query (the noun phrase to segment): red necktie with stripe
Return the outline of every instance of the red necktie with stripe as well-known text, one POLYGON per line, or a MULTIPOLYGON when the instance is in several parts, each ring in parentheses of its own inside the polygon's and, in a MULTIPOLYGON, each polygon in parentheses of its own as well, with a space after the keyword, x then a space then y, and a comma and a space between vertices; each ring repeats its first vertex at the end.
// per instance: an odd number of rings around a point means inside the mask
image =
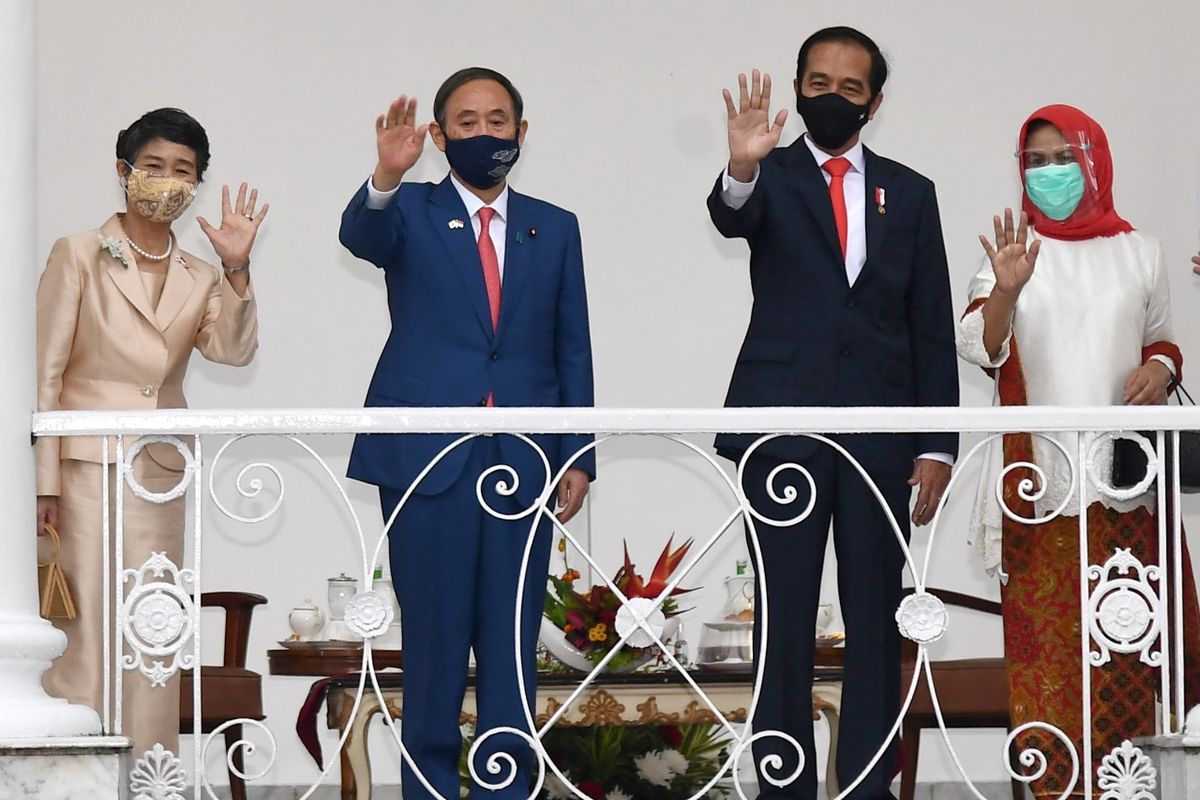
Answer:
MULTIPOLYGON (((489 225, 496 212, 493 208, 485 206, 478 211, 481 225, 478 243, 478 248, 488 300, 493 332, 497 330, 500 313, 501 301, 501 278, 497 253, 489 231, 489 225)), ((494 407, 494 395, 490 391, 485 405, 494 407)))
POLYGON ((843 260, 846 256, 848 236, 848 221, 844 190, 844 177, 851 167, 850 161, 842 156, 826 160, 822 167, 831 177, 829 189, 843 260))

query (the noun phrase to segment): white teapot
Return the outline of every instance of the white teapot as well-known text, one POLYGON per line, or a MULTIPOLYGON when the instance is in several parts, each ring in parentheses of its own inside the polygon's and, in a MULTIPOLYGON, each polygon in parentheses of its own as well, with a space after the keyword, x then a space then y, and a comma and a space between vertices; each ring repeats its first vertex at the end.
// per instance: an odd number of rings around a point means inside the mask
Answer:
POLYGON ((300 641, 312 641, 324 627, 325 621, 323 612, 317 605, 313 604, 310 598, 305 598, 304 603, 296 606, 289 611, 288 620, 289 626, 300 641))

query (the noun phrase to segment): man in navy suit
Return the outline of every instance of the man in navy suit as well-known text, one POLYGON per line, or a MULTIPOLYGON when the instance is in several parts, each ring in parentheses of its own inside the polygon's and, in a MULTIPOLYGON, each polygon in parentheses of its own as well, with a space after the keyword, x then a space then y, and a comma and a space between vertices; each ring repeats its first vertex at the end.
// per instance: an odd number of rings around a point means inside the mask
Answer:
MULTIPOLYGON (((726 91, 730 161, 707 200, 712 220, 722 236, 748 241, 753 304, 748 330, 729 385, 726 406, 953 406, 959 403, 954 330, 947 264, 933 183, 907 167, 876 155, 862 146, 858 133, 880 107, 888 65, 872 39, 851 28, 829 28, 813 34, 800 49, 794 88, 808 134, 788 147, 777 147, 787 110, 769 118, 771 77, 739 75, 739 103, 726 91)), ((815 798, 816 788, 811 699, 816 614, 827 536, 832 522, 840 601, 846 628, 844 687, 837 771, 843 789, 867 770, 851 798, 886 798, 896 754, 892 742, 870 770, 867 766, 887 740, 899 707, 899 636, 894 617, 900 599, 902 551, 885 511, 851 463, 828 446, 806 437, 777 437, 746 455, 757 436, 723 434, 716 439, 719 454, 744 463, 742 486, 754 510, 782 526, 755 521, 769 613, 765 673, 753 725, 756 731, 777 731, 798 741, 804 752, 804 773, 787 781, 798 765, 796 749, 781 737, 767 737, 754 744, 762 798, 815 798), (807 479, 788 464, 799 465, 813 477, 817 492, 811 497, 807 479), (783 759, 778 769, 763 763, 772 754, 783 759), (789 485, 797 492, 794 502, 784 503, 789 485), (811 500, 811 513, 796 522, 811 500)), ((871 475, 906 540, 912 487, 919 487, 911 522, 928 523, 948 483, 958 436, 942 434, 873 434, 832 436, 871 475)))
MULTIPOLYGON (((579 228, 574 214, 510 190, 506 179, 528 131, 521 96, 509 80, 490 68, 462 69, 444 82, 434 99, 434 122, 416 126, 416 99, 400 96, 376 122, 378 164, 343 213, 339 239, 355 255, 383 269, 392 324, 366 398, 366 406, 592 406, 592 362, 579 228), (401 182, 419 158, 427 132, 450 163, 450 174, 438 184, 401 182)), ((405 644, 403 741, 421 776, 406 762, 402 775, 404 798, 459 797, 460 713, 472 649, 476 660, 478 735, 501 726, 528 730, 519 689, 514 636, 519 570, 533 529, 520 624, 523 672, 528 700, 534 699, 534 650, 544 601, 551 533, 542 512, 507 521, 532 507, 551 479, 563 470, 556 495, 563 523, 579 510, 595 472, 591 451, 564 468, 590 436, 531 436, 550 466, 530 444, 514 436, 477 437, 446 452, 403 504, 389 533, 391 566, 401 608, 405 644), (486 509, 475 494, 480 486, 486 509)), ((410 485, 458 437, 451 435, 359 435, 352 453, 348 476, 378 486, 384 519, 391 517, 410 485)), ((485 780, 503 781, 508 775, 489 776, 484 765, 491 754, 503 751, 517 758, 519 773, 505 789, 475 786, 472 797, 526 798, 530 779, 531 751, 520 739, 506 733, 488 739, 475 762, 485 780)))

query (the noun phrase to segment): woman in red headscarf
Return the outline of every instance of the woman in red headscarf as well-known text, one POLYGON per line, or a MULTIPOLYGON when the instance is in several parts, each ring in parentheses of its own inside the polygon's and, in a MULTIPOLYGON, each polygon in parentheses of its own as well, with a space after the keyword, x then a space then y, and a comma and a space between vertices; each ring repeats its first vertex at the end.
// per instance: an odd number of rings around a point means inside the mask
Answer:
MULTIPOLYGON (((994 220, 994 242, 980 236, 987 257, 970 286, 970 304, 959 326, 959 355, 995 376, 999 405, 1091 406, 1165 403, 1169 387, 1182 376, 1182 356, 1172 337, 1169 290, 1159 242, 1134 228, 1116 213, 1112 197, 1112 163, 1105 131, 1091 118, 1071 106, 1055 105, 1037 110, 1022 127, 1017 155, 1024 189, 1019 219, 1008 209, 994 220)), ((1047 725, 1070 737, 1082 771, 1091 768, 1094 787, 1101 760, 1126 739, 1155 732, 1155 693, 1160 684, 1159 670, 1143 661, 1141 652, 1121 653, 1111 647, 1113 642, 1145 643, 1152 654, 1161 648, 1134 591, 1113 598, 1129 614, 1106 616, 1089 641, 1090 652, 1108 654, 1104 664, 1085 667, 1081 661, 1081 625, 1080 594, 1080 515, 1086 515, 1088 564, 1100 566, 1101 578, 1091 580, 1092 599, 1106 595, 1101 584, 1120 575, 1123 549, 1143 565, 1171 564, 1158 556, 1157 500, 1154 491, 1105 493, 1089 478, 1082 509, 1075 475, 1081 438, 1085 454, 1094 450, 1093 475, 1110 482, 1113 444, 1093 434, 1066 433, 1007 435, 991 446, 971 521, 971 542, 991 572, 1000 571, 1012 724, 1041 723, 1017 736, 1017 747, 1040 750, 1049 761, 1044 776, 1031 784, 1036 797, 1084 793, 1083 775, 1074 778, 1070 751, 1047 725), (1085 669, 1090 680, 1091 756, 1089 764, 1083 742, 1085 669), (1022 493, 1019 483, 1032 477, 1038 491, 1022 493)), ((1200 612, 1185 550, 1184 652, 1200 654, 1200 612)), ((1200 696, 1200 685, 1188 674, 1184 693, 1189 708, 1200 696)), ((1172 629, 1172 648, 1180 646, 1180 636, 1172 629)), ((1120 577, 1137 579, 1136 567, 1120 577)))

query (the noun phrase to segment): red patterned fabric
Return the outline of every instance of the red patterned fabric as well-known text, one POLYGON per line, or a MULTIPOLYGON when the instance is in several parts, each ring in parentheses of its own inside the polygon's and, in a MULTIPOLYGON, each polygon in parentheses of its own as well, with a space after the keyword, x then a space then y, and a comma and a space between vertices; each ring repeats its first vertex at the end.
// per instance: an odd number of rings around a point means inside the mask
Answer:
MULTIPOLYGON (((1005 520, 1002 567, 1010 577, 1002 590, 1005 647, 1010 689, 1010 711, 1014 728, 1033 721, 1055 726, 1072 739, 1082 767, 1091 768, 1093 787, 1101 760, 1126 739, 1155 733, 1155 697, 1161 678, 1157 670, 1141 662, 1139 654, 1112 653, 1109 663, 1089 669, 1091 709, 1092 755, 1090 764, 1083 764, 1083 687, 1080 654, 1081 642, 1079 517, 1060 517, 1040 525, 1024 525, 1005 520)), ((1089 564, 1104 564, 1117 548, 1126 548, 1145 564, 1159 564, 1157 518, 1144 508, 1122 514, 1095 502, 1087 510, 1089 564)), ((1033 748, 1043 753, 1049 761, 1045 776, 1031 784, 1035 797, 1058 797, 1069 788, 1072 757, 1059 738, 1044 729, 1033 728, 1016 737, 1017 749, 1033 748)), ((1200 609, 1185 545, 1184 558, 1184 646, 1186 663, 1194 665, 1200 652, 1200 609)), ((1195 669, 1185 675, 1185 702, 1190 707, 1200 695, 1195 669)), ((1082 776, 1074 786, 1073 794, 1082 793, 1082 776)), ((1179 637, 1172 632, 1173 645, 1178 646, 1179 637)))
MULTIPOLYGON (((1005 517, 1002 523, 1002 569, 1009 577, 1001 592, 1012 726, 1038 721, 1053 725, 1071 737, 1081 762, 1084 758, 1081 642, 1079 517, 1060 517, 1039 525, 1027 525, 1005 517)), ((1093 757, 1089 767, 1094 773, 1102 758, 1125 739, 1155 732, 1155 697, 1161 681, 1158 671, 1140 662, 1137 654, 1115 654, 1104 667, 1090 668, 1093 757)), ((1145 564, 1174 564, 1172 551, 1160 560, 1157 517, 1144 508, 1123 514, 1095 503, 1088 508, 1088 563, 1103 564, 1117 548, 1127 548, 1145 564)), ((1200 603, 1185 539, 1182 553, 1183 603, 1183 631, 1170 630, 1172 652, 1182 645, 1189 670, 1184 676, 1185 709, 1200 701, 1200 603)), ((1036 797, 1057 797, 1067 790, 1071 772, 1070 754, 1055 735, 1034 727, 1017 738, 1017 750, 1032 748, 1043 753, 1049 762, 1045 776, 1030 785, 1036 797)), ((1009 356, 999 369, 986 370, 996 381, 1001 406, 1029 405, 1016 335, 1009 342, 1009 356)), ((1026 519, 1036 517, 1034 503, 1020 498, 1018 483, 1031 476, 1028 470, 1011 470, 1003 480, 1004 506, 1026 519)), ((1003 464, 1036 463, 1031 434, 1015 433, 1003 436, 1003 464)), ((1182 375, 1182 357, 1176 345, 1159 341, 1143 350, 1143 359, 1159 353, 1172 359, 1182 375)), ((987 298, 976 299, 965 313, 979 309, 987 298)), ((1083 783, 1081 777, 1074 790, 1081 795, 1083 783)))

